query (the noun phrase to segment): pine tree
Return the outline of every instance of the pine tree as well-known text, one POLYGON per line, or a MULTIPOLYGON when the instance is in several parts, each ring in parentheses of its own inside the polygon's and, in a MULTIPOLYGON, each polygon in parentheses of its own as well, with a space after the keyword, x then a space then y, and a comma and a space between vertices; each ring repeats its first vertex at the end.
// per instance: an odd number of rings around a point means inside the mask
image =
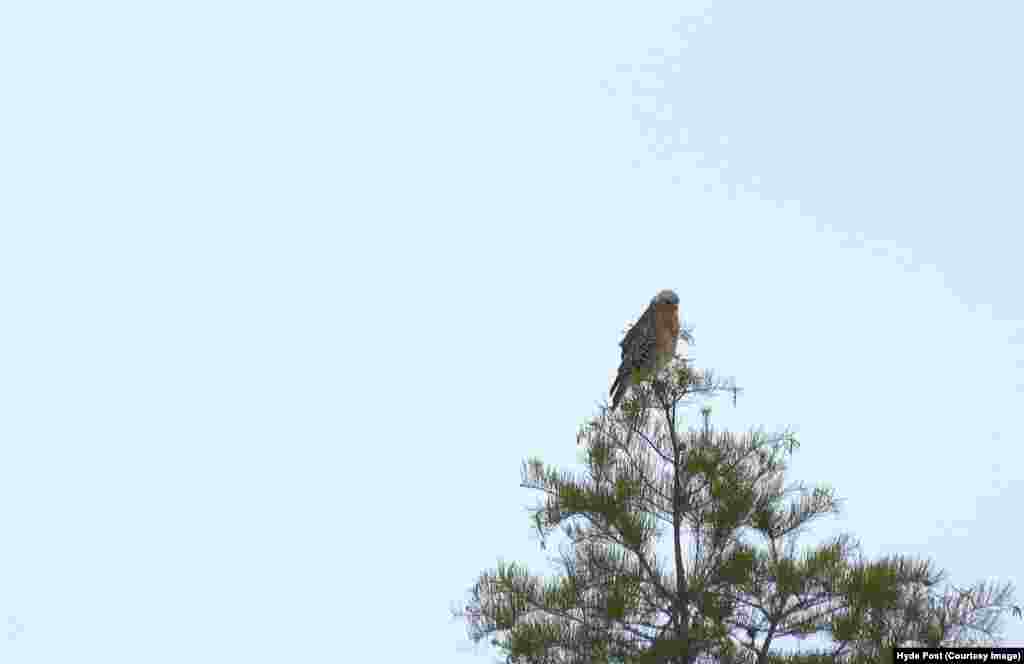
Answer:
POLYGON ((999 612, 1009 607, 1012 586, 980 586, 939 596, 934 589, 943 576, 927 562, 897 556, 873 562, 862 559, 856 540, 845 534, 813 547, 797 548, 797 539, 812 521, 839 513, 840 503, 831 487, 784 483, 786 461, 799 444, 789 431, 768 435, 759 430, 739 435, 713 429, 706 401, 729 390, 736 400, 736 385, 690 367, 678 357, 661 378, 635 386, 619 413, 604 410, 581 428, 578 438, 587 455, 583 474, 554 470, 535 457, 523 463, 522 486, 544 496, 530 514, 544 548, 556 529, 564 533, 552 578, 545 579, 512 562, 481 573, 466 602, 453 613, 466 621, 470 638, 477 643, 488 637, 514 664, 616 664, 726 662, 876 662, 894 645, 965 642, 979 636, 995 638, 999 612), (833 646, 818 651, 784 654, 771 647, 781 637, 829 636, 833 646), (684 409, 702 404, 703 426, 682 430, 684 409))

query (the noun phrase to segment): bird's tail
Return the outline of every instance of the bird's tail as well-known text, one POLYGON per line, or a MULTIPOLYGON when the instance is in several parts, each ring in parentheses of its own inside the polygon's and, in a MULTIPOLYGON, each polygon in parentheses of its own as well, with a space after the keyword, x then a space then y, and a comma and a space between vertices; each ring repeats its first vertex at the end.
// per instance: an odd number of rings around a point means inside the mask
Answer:
POLYGON ((625 374, 620 373, 617 376, 610 389, 609 393, 612 397, 612 402, 611 411, 615 411, 617 408, 627 389, 628 385, 627 381, 625 379, 625 374))

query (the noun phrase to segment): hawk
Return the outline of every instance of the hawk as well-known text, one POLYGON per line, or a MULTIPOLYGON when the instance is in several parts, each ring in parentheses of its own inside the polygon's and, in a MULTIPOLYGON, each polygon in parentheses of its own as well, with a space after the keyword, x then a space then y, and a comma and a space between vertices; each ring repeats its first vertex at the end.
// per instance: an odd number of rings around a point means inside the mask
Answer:
POLYGON ((652 298, 649 305, 638 321, 631 328, 620 343, 622 360, 616 378, 612 385, 609 393, 612 398, 612 410, 614 411, 634 380, 634 371, 640 371, 650 375, 664 368, 674 357, 681 328, 678 309, 679 297, 673 290, 663 290, 652 298))

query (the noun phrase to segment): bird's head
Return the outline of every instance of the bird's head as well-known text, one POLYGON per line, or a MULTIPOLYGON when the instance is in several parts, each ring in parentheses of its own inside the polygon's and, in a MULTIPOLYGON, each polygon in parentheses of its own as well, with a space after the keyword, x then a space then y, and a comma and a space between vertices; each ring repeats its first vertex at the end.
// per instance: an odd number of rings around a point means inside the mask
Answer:
POLYGON ((652 298, 651 303, 653 305, 665 304, 678 305, 680 300, 677 294, 672 290, 667 289, 660 292, 652 298))

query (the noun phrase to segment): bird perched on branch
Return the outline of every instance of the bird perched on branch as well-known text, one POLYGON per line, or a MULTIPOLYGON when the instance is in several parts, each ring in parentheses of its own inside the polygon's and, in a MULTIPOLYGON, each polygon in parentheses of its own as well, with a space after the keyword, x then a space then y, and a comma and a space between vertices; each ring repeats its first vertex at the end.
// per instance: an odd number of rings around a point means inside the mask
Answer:
POLYGON ((616 378, 611 387, 612 409, 614 411, 633 382, 635 376, 648 376, 658 372, 670 362, 675 354, 681 327, 678 308, 680 298, 673 290, 663 290, 652 298, 649 305, 638 321, 628 331, 620 343, 622 359, 616 378))

